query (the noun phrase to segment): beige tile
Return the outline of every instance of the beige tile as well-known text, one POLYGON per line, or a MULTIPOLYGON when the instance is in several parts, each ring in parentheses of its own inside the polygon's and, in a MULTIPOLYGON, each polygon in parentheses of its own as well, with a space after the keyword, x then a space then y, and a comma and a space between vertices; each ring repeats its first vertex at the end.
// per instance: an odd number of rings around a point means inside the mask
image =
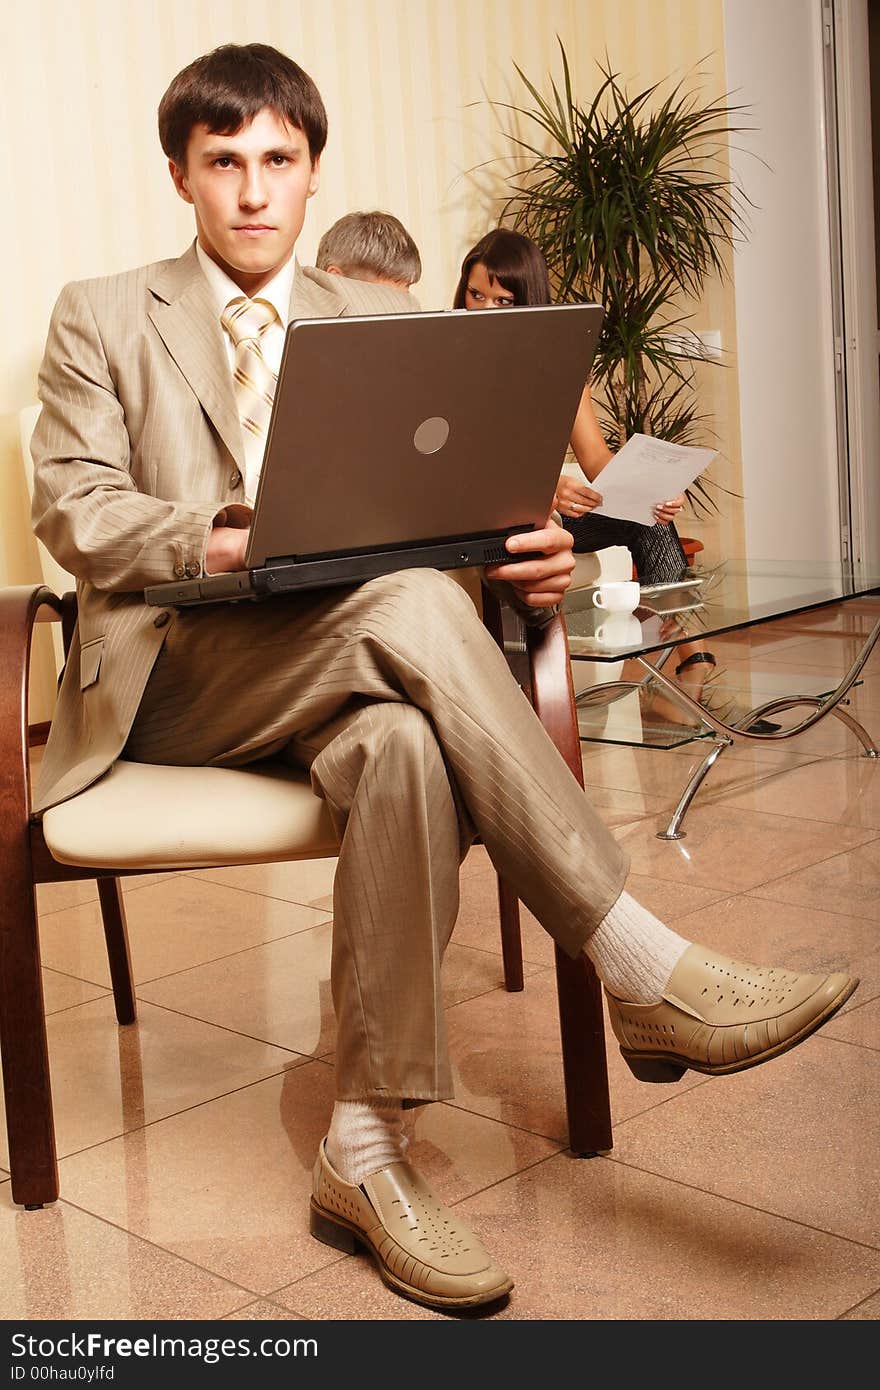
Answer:
MULTIPOLYGON (((125 897, 134 976, 138 984, 223 957, 256 944, 306 930, 327 919, 325 914, 298 905, 273 901, 256 894, 225 889, 213 883, 199 881, 178 874, 160 884, 144 887, 125 897)), ((43 963, 61 972, 104 985, 110 983, 100 914, 95 903, 52 914, 41 925, 43 963)))
MULTIPOLYGON (((584 757, 584 774, 588 798, 601 788, 620 790, 643 795, 648 798, 668 804, 671 799, 676 799, 687 776, 687 769, 682 767, 682 759, 671 755, 669 750, 603 745, 584 757)), ((693 762, 698 756, 690 751, 687 755, 693 762)))
MULTIPOLYGON (((578 1160, 560 1154, 472 1196, 457 1206, 457 1213, 484 1237, 494 1257, 516 1282, 509 1302, 489 1315, 498 1320, 718 1321, 832 1319, 876 1288, 880 1272, 880 1253, 753 1209, 604 1159, 578 1160)), ((369 1258, 360 1255, 346 1258, 276 1294, 305 1317, 357 1319, 427 1320, 445 1316, 399 1298, 381 1283, 369 1258)))
POLYGON ((179 877, 179 874, 172 872, 159 872, 153 873, 133 875, 121 878, 120 882, 124 892, 132 892, 144 887, 151 886, 175 877, 179 877))
POLYGON ((42 972, 45 1013, 48 1015, 105 995, 107 991, 99 987, 67 975, 62 975, 55 971, 44 968, 42 972))
MULTIPOLYGON (((821 906, 798 906, 776 902, 751 894, 723 899, 676 920, 675 927, 680 934, 737 959, 814 973, 842 970, 860 977, 860 988, 844 1008, 847 1013, 880 994, 880 940, 875 925, 865 919, 827 911, 821 906)), ((839 1023, 836 1018, 823 1031, 824 1036, 839 1023)))
POLYGON ((819 1033, 773 1062, 677 1094, 673 1103, 628 1119, 616 1132, 615 1159, 854 1242, 880 1244, 880 1174, 874 1157, 880 1149, 880 1056, 874 1051, 841 1042, 819 1033))
MULTIPOLYGON (((718 784, 720 775, 726 773, 729 781, 734 777, 743 778, 743 785, 750 785, 745 779, 749 777, 753 780, 771 776, 787 768, 799 767, 814 762, 817 758, 845 752, 854 746, 851 734, 844 735, 838 721, 833 721, 841 731, 840 735, 824 741, 827 746, 813 747, 813 733, 782 742, 737 740, 723 751, 712 768, 706 783, 706 789, 718 784)), ((694 769, 711 749, 709 742, 668 749, 670 756, 680 760, 686 759, 694 769)), ((683 786, 689 774, 686 769, 677 772, 678 785, 683 786)))
MULTIPOLYGON (((244 1089, 62 1162, 61 1185, 67 1199, 181 1257, 280 1302, 277 1289, 339 1260, 340 1254, 309 1236, 308 1205, 314 1159, 332 1107, 333 1070, 318 1061, 244 1089)), ((553 1151, 553 1146, 535 1136, 508 1130, 475 1116, 453 1111, 443 1117, 443 1146, 435 1140, 437 1120, 425 1109, 414 1120, 416 1139, 411 1155, 445 1199, 454 1203, 483 1185, 495 1183, 553 1151)))
MULTIPOLYGON (((442 966, 441 981, 444 1005, 448 1009, 469 999, 479 998, 504 988, 504 973, 501 958, 492 953, 463 946, 453 941, 447 949, 442 966)), ((523 976, 525 981, 543 973, 546 968, 523 957, 523 976)))
MULTIPOLYGON (((527 982, 523 993, 508 994, 500 990, 450 1009, 447 1016, 450 1051, 453 1064, 456 1106, 550 1138, 565 1145, 569 1144, 555 980, 554 972, 547 972, 527 982)), ((613 1123, 669 1097, 661 1089, 636 1082, 623 1060, 606 1020, 606 1047, 613 1123)), ((682 1085, 698 1085, 702 1079, 689 1072, 682 1085)))
POLYGON ((857 717, 862 719, 876 743, 880 741, 877 716, 880 711, 880 674, 866 674, 863 683, 853 689, 851 697, 852 705, 857 717))
POLYGON ((742 891, 773 882, 773 897, 783 876, 804 869, 821 857, 833 862, 835 857, 871 840, 875 832, 854 827, 837 827, 832 838, 824 824, 792 817, 700 803, 699 795, 684 820, 685 838, 677 841, 657 840, 655 831, 666 828, 663 817, 640 822, 616 832, 618 840, 630 854, 632 872, 706 887, 742 891))
POLYGON ((17 1320, 217 1319, 251 1300, 253 1295, 158 1248, 63 1202, 32 1213, 12 1206, 7 1192, 0 1193, 0 1319, 17 1320))
POLYGON ((330 988, 331 922, 319 926, 139 986, 139 997, 173 1010, 310 1057, 330 1052, 335 1047, 335 1026, 330 988))
POLYGON ((836 674, 838 679, 843 676, 857 658, 864 643, 864 635, 852 633, 837 633, 825 634, 817 632, 809 636, 804 635, 792 642, 777 646, 768 646, 761 650, 760 661, 769 665, 778 662, 807 673, 816 670, 836 674))
MULTIPOLYGON (((461 905, 452 943, 499 953, 502 949, 498 924, 497 876, 483 846, 474 846, 468 855, 461 873, 461 905)), ((626 885, 629 892, 665 922, 724 896, 724 890, 666 881, 656 876, 631 873, 626 885)), ((524 962, 553 966, 555 957, 553 940, 524 905, 520 903, 520 915, 524 962)))
POLYGON ((808 907, 815 903, 833 905, 835 911, 846 915, 862 917, 876 924, 880 919, 880 838, 876 838, 860 847, 850 848, 848 841, 853 832, 839 828, 834 835, 834 841, 840 850, 834 856, 782 875, 761 885, 759 895, 776 901, 792 903, 808 907))
POLYGON ((314 1159, 332 1107, 332 1069, 321 1063, 310 1063, 263 1082, 249 1086, 64 1161, 60 1165, 61 1192, 70 1201, 198 1265, 241 1283, 255 1294, 265 1294, 333 1261, 334 1253, 311 1238, 308 1229, 308 1203, 314 1159))
POLYGON ((723 890, 665 880, 658 877, 630 872, 626 884, 626 891, 663 922, 668 923, 677 922, 680 917, 700 911, 725 896, 723 890))
MULTIPOLYGON (((98 894, 96 879, 79 879, 66 882, 58 882, 38 884, 36 888, 38 912, 42 915, 90 902, 97 902, 98 894)), ((171 873, 158 873, 153 875, 135 875, 119 878, 124 893, 130 893, 149 885, 164 881, 176 876, 171 873)))
POLYGON ((841 1320, 880 1320, 880 1291, 857 1305, 849 1311, 841 1315, 841 1320))
POLYGON ((297 1316, 292 1310, 266 1300, 257 1300, 240 1309, 225 1315, 224 1320, 252 1321, 283 1321, 289 1323, 292 1316, 297 1316))
POLYGON ((635 820, 639 817, 663 811, 667 799, 657 796, 647 796, 640 792, 616 789, 593 785, 588 788, 588 798, 605 824, 612 827, 635 820))
POLYGON ((333 880, 337 861, 335 857, 261 865, 240 866, 231 868, 217 868, 192 871, 186 876, 240 889, 284 901, 313 906, 316 899, 332 898, 333 880))
MULTIPOLYGON (((460 877, 460 908, 452 940, 454 944, 500 954, 501 946, 498 898, 497 875, 484 846, 478 845, 471 848, 462 866, 460 877)), ((520 903, 520 916, 524 962, 546 965, 553 964, 554 952, 552 940, 524 905, 520 903)))
MULTIPOLYGON (((297 1055, 144 1003, 140 1006, 138 1023, 121 1029, 116 1022, 112 999, 108 997, 50 1016, 47 1025, 58 1153, 68 1154, 188 1108, 301 1062, 297 1055)), ((0 1160, 6 1162, 5 1125, 0 1160)))
POLYGON ((832 1019, 823 1030, 823 1035, 863 1047, 880 1050, 880 998, 870 999, 871 989, 878 989, 864 979, 865 974, 860 961, 853 964, 862 976, 862 984, 850 1001, 846 1009, 832 1019), (859 1003, 864 998, 866 1002, 859 1003))
MULTIPOLYGON (((330 984, 331 922, 323 925, 139 987, 139 998, 311 1057, 333 1054, 336 1035, 330 984)), ((448 948, 441 976, 446 1007, 496 988, 504 981, 500 956, 453 944, 448 948)), ((525 976, 541 971, 541 966, 524 962, 525 976)))
POLYGON ((66 882, 45 883, 36 885, 36 897, 38 913, 42 919, 45 915, 90 902, 97 902, 98 896, 97 885, 95 879, 85 879, 66 882))
POLYGON ((517 1281, 508 1316, 523 1319, 711 1321, 832 1318, 876 1282, 880 1254, 671 1181, 667 1182, 605 1159, 577 1160, 561 1155, 461 1204, 461 1216, 491 1226, 493 1254, 517 1281))

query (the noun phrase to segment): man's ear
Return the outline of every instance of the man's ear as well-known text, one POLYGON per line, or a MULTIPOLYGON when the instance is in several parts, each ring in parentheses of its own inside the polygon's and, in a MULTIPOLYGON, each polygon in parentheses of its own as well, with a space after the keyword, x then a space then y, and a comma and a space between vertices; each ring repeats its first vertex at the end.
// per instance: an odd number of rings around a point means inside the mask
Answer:
POLYGON ((313 196, 318 190, 320 182, 320 155, 313 161, 309 183, 308 192, 309 197, 313 196))
POLYGON ((343 275, 344 273, 340 267, 336 265, 329 265, 325 267, 325 272, 334 275, 343 275))
POLYGON ((186 179, 186 171, 178 166, 174 161, 169 159, 168 163, 171 176, 176 190, 179 196, 186 202, 193 205, 193 199, 189 191, 186 179))

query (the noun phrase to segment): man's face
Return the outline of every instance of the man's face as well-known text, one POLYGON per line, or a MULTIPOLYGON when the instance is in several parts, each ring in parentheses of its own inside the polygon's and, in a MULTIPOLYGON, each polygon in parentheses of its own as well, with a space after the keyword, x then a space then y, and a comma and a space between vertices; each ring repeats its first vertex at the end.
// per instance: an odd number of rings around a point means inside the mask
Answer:
POLYGON ((312 164, 306 134, 266 108, 233 135, 219 135, 201 124, 193 128, 188 144, 185 170, 170 162, 171 174, 179 195, 195 209, 198 240, 205 252, 251 297, 264 287, 291 256, 304 222, 307 200, 319 187, 319 159, 312 164))

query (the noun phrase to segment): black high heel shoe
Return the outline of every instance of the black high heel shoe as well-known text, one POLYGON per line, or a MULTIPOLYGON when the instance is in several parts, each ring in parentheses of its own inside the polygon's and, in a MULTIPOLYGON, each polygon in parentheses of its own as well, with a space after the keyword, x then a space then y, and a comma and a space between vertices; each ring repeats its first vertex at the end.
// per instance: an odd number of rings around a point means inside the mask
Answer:
MULTIPOLYGON (((698 651, 691 654, 676 666, 674 675, 678 676, 683 671, 695 665, 704 663, 716 668, 717 662, 715 656, 709 651, 698 651)), ((759 734, 768 734, 777 732, 782 728, 781 724, 764 719, 760 719, 749 726, 748 732, 759 734)))

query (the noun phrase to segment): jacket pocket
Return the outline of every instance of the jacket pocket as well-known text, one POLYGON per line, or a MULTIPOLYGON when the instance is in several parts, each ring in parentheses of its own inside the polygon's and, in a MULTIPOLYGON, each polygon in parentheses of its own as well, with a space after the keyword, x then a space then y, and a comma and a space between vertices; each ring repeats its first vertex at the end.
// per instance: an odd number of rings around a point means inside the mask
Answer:
POLYGON ((104 640, 103 636, 87 642, 81 649, 80 656, 80 685, 81 691, 94 684, 98 679, 102 659, 104 640))

